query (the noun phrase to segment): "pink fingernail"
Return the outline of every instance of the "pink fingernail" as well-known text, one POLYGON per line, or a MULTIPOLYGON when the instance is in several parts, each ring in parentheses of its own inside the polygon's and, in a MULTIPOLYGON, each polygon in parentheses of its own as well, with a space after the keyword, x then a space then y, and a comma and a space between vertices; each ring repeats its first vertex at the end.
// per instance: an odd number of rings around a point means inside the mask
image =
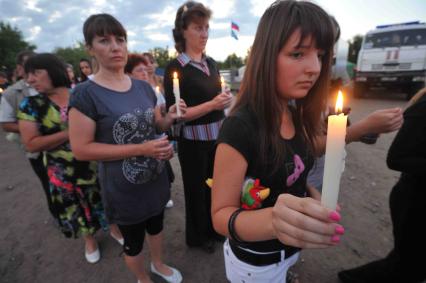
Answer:
POLYGON ((337 226, 335 229, 335 233, 341 235, 343 235, 345 231, 345 229, 341 226, 337 226))
POLYGON ((333 211, 329 214, 329 218, 334 221, 339 221, 341 218, 340 214, 335 211, 333 211))
POLYGON ((333 235, 331 239, 332 242, 335 243, 339 243, 340 241, 340 236, 338 235, 333 235))

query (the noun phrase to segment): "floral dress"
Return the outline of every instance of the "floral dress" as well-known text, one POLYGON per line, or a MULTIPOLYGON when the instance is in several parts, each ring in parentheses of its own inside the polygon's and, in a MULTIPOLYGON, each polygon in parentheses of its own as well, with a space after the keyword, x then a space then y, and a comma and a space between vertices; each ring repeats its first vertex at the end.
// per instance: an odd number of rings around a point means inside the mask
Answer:
MULTIPOLYGON (((51 193, 52 203, 55 210, 60 228, 66 237, 72 237, 76 238, 79 236, 92 235, 101 227, 106 229, 107 225, 97 180, 96 162, 78 161, 74 156, 71 150, 69 140, 55 148, 45 152, 51 193)), ((18 114, 18 119, 37 123, 39 132, 43 135, 50 135, 65 130, 68 126, 67 108, 61 108, 50 100, 46 95, 40 94, 39 95, 25 98, 22 102, 18 114)))

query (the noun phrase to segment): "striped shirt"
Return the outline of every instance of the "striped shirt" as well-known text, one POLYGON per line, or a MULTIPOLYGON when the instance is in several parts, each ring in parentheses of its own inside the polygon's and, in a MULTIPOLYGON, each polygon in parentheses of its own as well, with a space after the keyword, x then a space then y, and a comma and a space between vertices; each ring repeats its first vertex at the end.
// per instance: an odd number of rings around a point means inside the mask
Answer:
POLYGON ((210 76, 210 73, 207 61, 207 57, 203 54, 201 60, 201 62, 199 62, 192 60, 190 56, 183 52, 177 58, 178 61, 181 65, 183 67, 188 64, 189 64, 200 70, 208 76, 210 76))
POLYGON ((197 125, 188 125, 184 126, 183 131, 183 137, 186 139, 192 140, 207 141, 216 140, 218 136, 220 128, 222 124, 223 120, 207 124, 197 125))

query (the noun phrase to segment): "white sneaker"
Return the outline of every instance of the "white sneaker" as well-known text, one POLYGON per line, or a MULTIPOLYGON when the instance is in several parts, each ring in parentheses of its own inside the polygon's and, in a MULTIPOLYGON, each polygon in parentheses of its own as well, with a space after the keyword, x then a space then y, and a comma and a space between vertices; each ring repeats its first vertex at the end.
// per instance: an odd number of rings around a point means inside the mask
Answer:
POLYGON ((169 200, 166 205, 165 207, 168 208, 172 208, 174 205, 174 203, 172 199, 169 199, 169 200))
POLYGON ((176 269, 169 266, 169 267, 172 271, 172 274, 168 276, 165 275, 156 270, 156 269, 153 263, 152 262, 150 266, 151 268, 151 272, 161 277, 166 281, 170 283, 181 283, 183 278, 182 277, 181 273, 176 269))
POLYGON ((88 262, 93 264, 98 262, 100 259, 100 252, 98 247, 94 252, 89 254, 85 249, 85 257, 88 262))

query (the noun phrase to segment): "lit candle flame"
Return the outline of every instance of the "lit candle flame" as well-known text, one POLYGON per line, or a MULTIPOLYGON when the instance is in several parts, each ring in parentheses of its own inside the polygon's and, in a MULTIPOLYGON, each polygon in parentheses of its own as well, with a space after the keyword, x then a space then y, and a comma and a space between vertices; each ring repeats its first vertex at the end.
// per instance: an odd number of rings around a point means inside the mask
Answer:
POLYGON ((158 86, 155 87, 157 93, 158 92, 160 91, 160 87, 158 86))
POLYGON ((224 78, 222 75, 220 79, 221 81, 222 86, 225 82, 224 78))
POLYGON ((338 93, 335 109, 335 113, 338 114, 343 112, 343 95, 341 91, 339 89, 338 93))
POLYGON ((173 74, 173 78, 176 79, 178 78, 177 72, 174 72, 173 74))
POLYGON ((0 94, 4 91, 2 90, 4 89, 0 88, 0 94))

